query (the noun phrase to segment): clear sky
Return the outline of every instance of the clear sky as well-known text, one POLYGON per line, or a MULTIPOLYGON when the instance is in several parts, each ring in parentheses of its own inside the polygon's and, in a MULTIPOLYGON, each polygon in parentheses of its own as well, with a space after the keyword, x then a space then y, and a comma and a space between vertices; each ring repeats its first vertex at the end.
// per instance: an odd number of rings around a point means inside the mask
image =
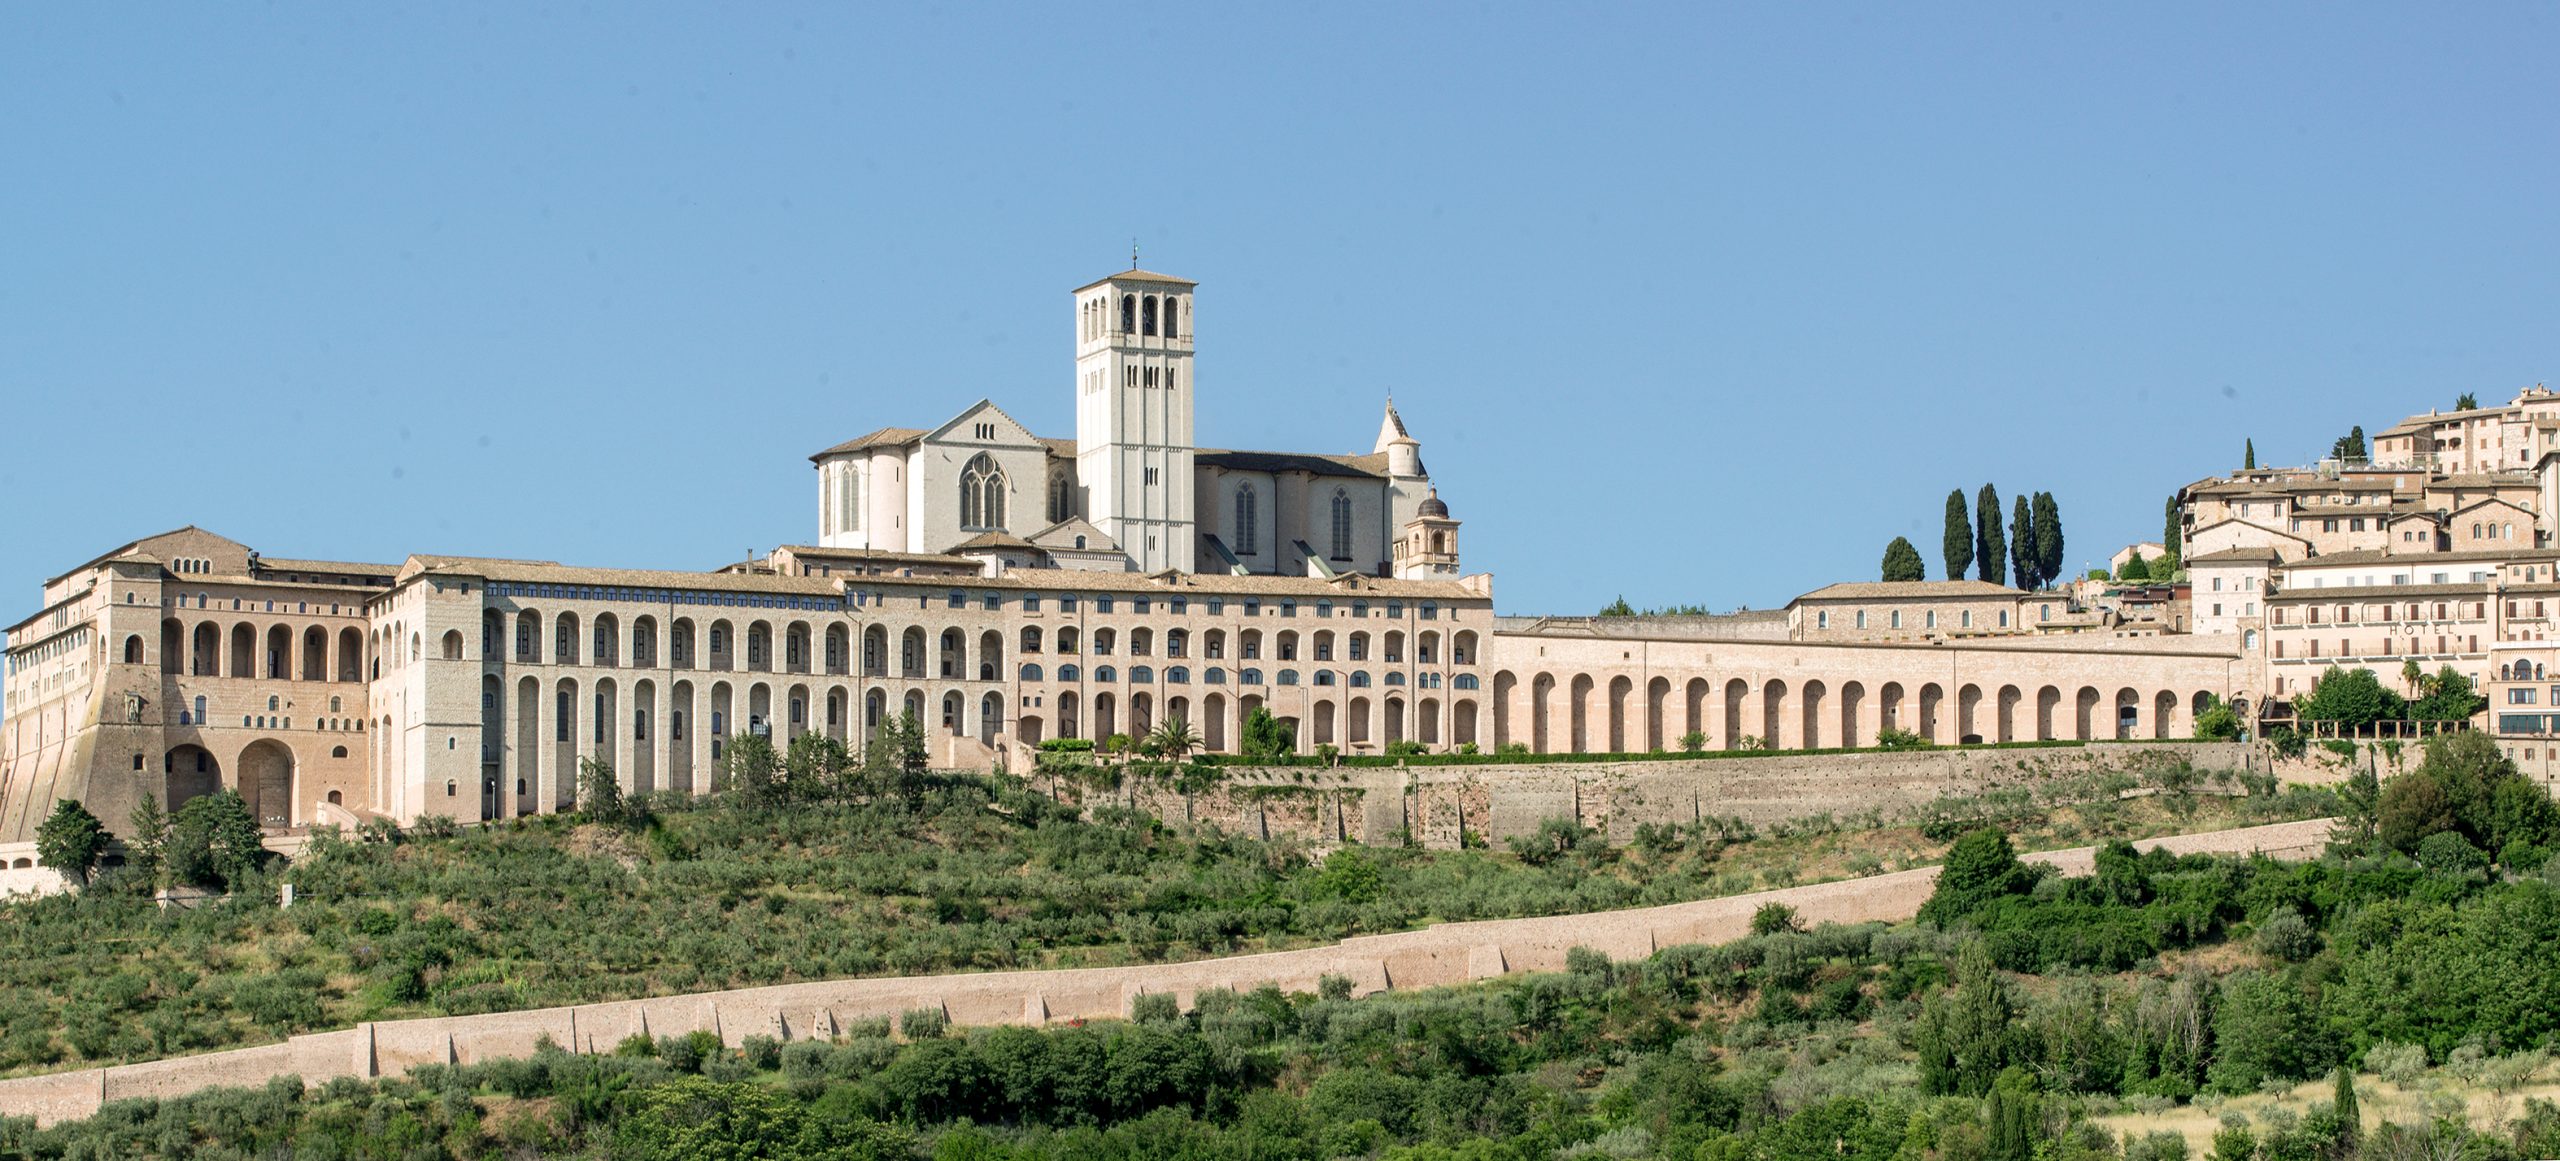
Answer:
POLYGON ((0 8, 0 579, 12 620, 34 610, 40 580, 127 539, 194 522, 276 555, 393 561, 416 551, 703 569, 816 532, 810 451, 883 425, 928 426, 987 396, 1045 435, 1072 436, 1070 289, 1128 262, 1200 280, 1198 440, 1211 447, 1367 452, 1392 391, 1505 612, 1588 612, 1609 599, 1769 607, 1828 581, 1873 578, 1885 542, 1909 534, 1937 577, 1941 503, 1950 487, 2054 491, 2077 566, 2160 529, 2162 501, 2178 484, 2237 466, 2245 435, 2265 462, 2306 462, 2346 429, 2560 377, 2560 91, 2551 67, 2560 8, 2517 5, 1211 5, 18 5, 0 8))

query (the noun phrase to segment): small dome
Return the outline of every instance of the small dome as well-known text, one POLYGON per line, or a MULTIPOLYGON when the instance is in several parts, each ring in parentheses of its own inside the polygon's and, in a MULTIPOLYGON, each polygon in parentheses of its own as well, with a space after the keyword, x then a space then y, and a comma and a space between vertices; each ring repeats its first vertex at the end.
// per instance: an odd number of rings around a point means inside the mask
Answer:
POLYGON ((1419 516, 1433 518, 1449 518, 1449 507, 1437 496, 1436 487, 1428 492, 1425 500, 1421 502, 1417 510, 1419 516))

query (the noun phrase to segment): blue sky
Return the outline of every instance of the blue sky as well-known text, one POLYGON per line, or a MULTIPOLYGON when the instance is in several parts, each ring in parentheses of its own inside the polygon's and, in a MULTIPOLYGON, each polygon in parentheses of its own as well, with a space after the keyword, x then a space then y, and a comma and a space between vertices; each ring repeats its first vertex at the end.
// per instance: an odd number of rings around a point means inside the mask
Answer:
POLYGON ((41 579, 128 538, 196 522, 276 555, 385 560, 432 551, 695 569, 814 535, 811 451, 881 425, 933 425, 983 395, 1045 434, 1072 435, 1069 289, 1123 266, 1134 235, 1149 266, 1200 280, 1199 441, 1208 446, 1365 452, 1392 391, 1506 612, 1586 612, 1611 598, 1767 608, 1828 581, 1872 578, 1885 541, 1910 534, 1936 573, 1940 506, 1949 487, 2055 492, 2075 565, 2159 530, 2162 499, 2180 483, 2236 466, 2244 435, 2267 461, 2307 461, 2349 427, 2560 377, 2560 93, 2548 70, 2560 10, 2545 6, 1284 5, 1260 9, 1129 4, 1010 6, 13 6, 0 13, 0 585, 25 614, 41 579))

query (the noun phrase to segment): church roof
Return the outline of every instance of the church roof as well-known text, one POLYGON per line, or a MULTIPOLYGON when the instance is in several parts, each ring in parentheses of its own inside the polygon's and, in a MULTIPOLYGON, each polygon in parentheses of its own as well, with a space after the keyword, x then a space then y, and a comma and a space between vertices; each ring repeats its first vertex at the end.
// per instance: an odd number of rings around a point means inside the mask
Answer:
POLYGON ((1320 454, 1199 449, 1194 456, 1196 464, 1225 470, 1268 473, 1304 472, 1312 475, 1354 478, 1382 479, 1386 476, 1384 456, 1378 453, 1356 456, 1324 455, 1320 454))
POLYGON ((1197 286, 1196 282, 1174 276, 1133 268, 1127 271, 1107 276, 1076 288, 1075 293, 1110 282, 1146 282, 1185 286, 1197 286))
POLYGON ((1399 443, 1418 443, 1409 433, 1390 397, 1386 403, 1380 431, 1372 453, 1385 453, 1390 446, 1399 443))
POLYGON ((1002 549, 1036 550, 1039 546, 1021 537, 1002 531, 987 531, 955 545, 950 551, 956 553, 974 550, 1002 549))
POLYGON ((2021 590, 1980 580, 1954 580, 1950 581, 1850 582, 1830 585, 1798 597, 1796 601, 1844 599, 1885 599, 2017 597, 2027 595, 2021 590))
POLYGON ((809 457, 814 461, 832 455, 879 447, 904 446, 915 442, 928 433, 926 429, 886 427, 825 449, 809 457))
POLYGON ((1073 551, 1104 552, 1119 551, 1120 547, 1115 539, 1082 517, 1071 517, 1032 534, 1030 540, 1036 546, 1073 551), (1086 542, 1080 547, 1074 541, 1080 535, 1086 542))

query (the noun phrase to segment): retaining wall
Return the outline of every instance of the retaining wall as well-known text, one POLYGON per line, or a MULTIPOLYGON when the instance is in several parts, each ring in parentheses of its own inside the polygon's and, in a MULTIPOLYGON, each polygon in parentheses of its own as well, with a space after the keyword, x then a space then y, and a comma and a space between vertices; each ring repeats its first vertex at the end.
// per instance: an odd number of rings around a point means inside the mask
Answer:
MULTIPOLYGON (((312 1084, 341 1076, 376 1077, 431 1063, 466 1063, 530 1055, 543 1037, 578 1052, 609 1052, 626 1036, 711 1031, 733 1045, 754 1034, 788 1040, 832 1038, 847 1021, 937 1006, 959 1025, 1024 1024, 1125 1017, 1139 994, 1172 993, 1187 1008, 1202 990, 1269 986, 1312 992, 1328 973, 1352 979, 1355 994, 1459 984, 1513 972, 1562 970, 1568 949, 1587 945, 1619 959, 1639 959, 1666 945, 1727 942, 1747 934, 1752 913, 1769 901, 1789 904, 1809 923, 1907 920, 1930 895, 1937 868, 1924 869, 1641 909, 1563 916, 1445 924, 1417 931, 1355 937, 1327 947, 1170 964, 830 981, 506 1013, 404 1020, 294 1037, 283 1043, 121 1066, 0 1081, 0 1115, 33 1116, 42 1124, 90 1116, 107 1100, 173 1096, 217 1086, 255 1086, 288 1074, 312 1084)), ((2164 838, 2136 844, 2180 853, 2261 851, 2279 857, 2308 856, 2323 849, 2331 823, 2322 820, 2164 838)), ((2091 871, 2094 847, 2031 855, 2074 875, 2091 871)))
POLYGON ((1125 800, 1170 821, 1204 822, 1262 837, 1288 833, 1319 842, 1352 839, 1375 845, 1399 842, 1408 832, 1429 848, 1456 849, 1466 833, 1500 840, 1534 831, 1547 818, 1570 817, 1624 843, 1642 823, 1688 824, 1710 816, 1736 816, 1760 826, 1827 812, 1846 817, 1874 811, 1887 820, 1908 818, 1934 800, 2094 773, 2134 773, 2182 761, 2204 770, 2264 769, 2264 759, 2247 743, 2096 742, 2069 747, 1967 748, 1543 763, 1391 767, 1229 767, 1230 784, 1190 797, 1157 785, 1128 789, 1125 800))

